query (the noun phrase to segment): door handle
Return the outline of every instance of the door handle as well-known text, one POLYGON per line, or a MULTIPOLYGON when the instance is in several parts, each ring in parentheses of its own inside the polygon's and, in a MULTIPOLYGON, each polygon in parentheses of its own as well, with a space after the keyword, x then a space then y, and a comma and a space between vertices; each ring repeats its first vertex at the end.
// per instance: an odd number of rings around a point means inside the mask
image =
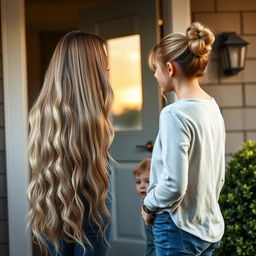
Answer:
POLYGON ((149 152, 152 152, 154 144, 154 142, 153 141, 149 141, 144 145, 136 145, 136 149, 137 148, 143 149, 149 152))

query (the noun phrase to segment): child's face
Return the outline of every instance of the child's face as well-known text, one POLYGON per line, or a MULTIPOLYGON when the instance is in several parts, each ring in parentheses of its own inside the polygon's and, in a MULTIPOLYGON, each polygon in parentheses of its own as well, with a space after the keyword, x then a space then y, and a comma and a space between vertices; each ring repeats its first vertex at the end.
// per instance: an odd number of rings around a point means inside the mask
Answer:
POLYGON ((135 176, 136 182, 136 190, 139 196, 143 198, 147 195, 146 194, 149 184, 149 171, 146 171, 139 175, 135 176))

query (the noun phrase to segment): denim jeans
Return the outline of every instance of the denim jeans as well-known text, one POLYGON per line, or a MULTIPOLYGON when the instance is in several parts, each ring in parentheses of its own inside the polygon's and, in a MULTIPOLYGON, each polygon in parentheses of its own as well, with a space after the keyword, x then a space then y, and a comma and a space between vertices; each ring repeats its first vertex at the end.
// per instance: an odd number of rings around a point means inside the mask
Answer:
MULTIPOLYGON (((86 214, 85 214, 83 227, 86 235, 90 242, 92 246, 92 247, 84 243, 85 251, 84 250, 80 244, 76 243, 69 243, 64 241, 60 241, 61 245, 60 251, 57 254, 52 244, 48 241, 47 242, 49 254, 52 256, 107 256, 108 251, 109 247, 108 245, 98 233, 98 228, 94 225, 93 224, 89 225, 88 219, 88 215, 86 214)), ((106 239, 108 242, 110 241, 111 225, 110 223, 106 232, 106 239)), ((111 199, 107 200, 106 204, 109 211, 111 211, 111 199)), ((85 213, 89 212, 87 211, 88 207, 85 202, 85 213)), ((105 216, 103 216, 103 219, 106 224, 107 220, 105 216)))
POLYGON ((221 242, 212 243, 204 241, 197 237, 187 232, 182 230, 176 226, 168 212, 164 212, 164 213, 156 215, 154 221, 153 231, 155 239, 156 253, 157 256, 186 256, 190 255, 199 256, 211 256, 214 250, 218 248, 221 242))
POLYGON ((145 256, 156 256, 155 250, 154 237, 152 229, 152 226, 147 226, 145 225, 146 241, 146 251, 145 256))

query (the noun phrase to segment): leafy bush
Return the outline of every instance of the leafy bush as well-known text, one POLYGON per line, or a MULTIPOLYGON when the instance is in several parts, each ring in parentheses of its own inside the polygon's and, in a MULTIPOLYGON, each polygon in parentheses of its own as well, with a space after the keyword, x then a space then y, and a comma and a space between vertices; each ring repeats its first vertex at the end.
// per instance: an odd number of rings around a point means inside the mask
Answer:
POLYGON ((225 222, 225 231, 221 246, 217 251, 215 255, 222 256, 256 256, 256 142, 251 141, 247 141, 238 152, 233 155, 231 160, 228 165, 225 184, 220 196, 219 202, 225 222))

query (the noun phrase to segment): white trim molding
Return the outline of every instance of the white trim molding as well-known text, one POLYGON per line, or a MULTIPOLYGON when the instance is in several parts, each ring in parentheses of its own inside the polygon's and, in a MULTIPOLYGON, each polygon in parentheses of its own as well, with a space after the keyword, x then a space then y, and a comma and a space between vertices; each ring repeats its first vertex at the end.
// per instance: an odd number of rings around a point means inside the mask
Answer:
POLYGON ((191 11, 190 0, 163 0, 162 4, 164 24, 164 36, 170 33, 176 32, 180 32, 184 33, 191 22, 191 11))
POLYGON ((1 0, 1 16, 2 36, 3 58, 4 99, 5 119, 6 166, 7 176, 8 222, 9 226, 9 246, 10 256, 32 256, 31 243, 31 238, 30 231, 26 230, 28 207, 26 196, 26 190, 28 182, 28 164, 26 152, 27 144, 27 87, 26 66, 25 25, 24 0, 1 0))
MULTIPOLYGON (((171 33, 176 32, 180 32, 185 33, 186 29, 187 29, 191 22, 191 9, 190 0, 162 0, 163 28, 163 36, 165 36, 171 33)), ((167 104, 174 103, 177 99, 177 97, 175 93, 171 92, 166 94, 167 102, 167 104)))

